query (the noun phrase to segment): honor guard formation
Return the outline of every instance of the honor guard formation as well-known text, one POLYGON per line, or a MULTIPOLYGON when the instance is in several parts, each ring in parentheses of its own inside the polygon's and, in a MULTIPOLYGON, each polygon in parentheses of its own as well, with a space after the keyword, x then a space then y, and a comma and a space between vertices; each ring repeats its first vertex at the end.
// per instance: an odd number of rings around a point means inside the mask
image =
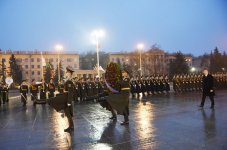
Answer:
POLYGON ((138 97, 140 97, 140 93, 142 93, 143 96, 154 95, 165 93, 168 94, 170 90, 170 85, 169 81, 168 76, 164 75, 153 75, 149 76, 142 76, 141 78, 137 76, 138 77, 132 77, 130 81, 130 85, 131 93, 133 98, 137 96, 138 97))
MULTIPOLYGON (((202 91, 202 81, 203 75, 201 74, 182 74, 178 75, 174 75, 172 80, 173 84, 173 89, 175 93, 191 92, 196 91, 202 91)), ((216 73, 211 75, 214 77, 214 81, 215 89, 226 89, 227 87, 227 74, 226 72, 222 73, 224 72, 220 73, 216 73)))
MULTIPOLYGON (((172 86, 170 86, 170 81, 167 75, 161 75, 141 76, 131 77, 130 82, 130 92, 132 98, 143 96, 147 96, 163 94, 168 94, 171 88, 172 88, 175 93, 192 92, 198 92, 202 90, 202 80, 203 74, 178 74, 173 76, 172 81, 172 86)), ((55 97, 56 93, 64 93, 64 81, 62 78, 59 83, 55 85, 53 79, 51 78, 48 84, 43 79, 39 82, 32 80, 30 84, 25 80, 23 80, 20 86, 21 100, 24 106, 25 104, 26 106, 28 93, 30 92, 31 96, 31 99, 35 104, 40 102, 42 102, 38 100, 44 100, 47 98, 55 97)), ((80 78, 76 77, 71 79, 75 87, 75 91, 73 95, 73 100, 77 102, 86 101, 98 101, 105 98, 107 89, 106 85, 103 78, 80 78)), ((215 89, 227 89, 227 72, 223 72, 219 73, 212 74, 214 81, 215 89)), ((3 104, 9 101, 9 95, 8 97, 9 89, 8 85, 1 82, 0 85, 0 104, 3 104)))

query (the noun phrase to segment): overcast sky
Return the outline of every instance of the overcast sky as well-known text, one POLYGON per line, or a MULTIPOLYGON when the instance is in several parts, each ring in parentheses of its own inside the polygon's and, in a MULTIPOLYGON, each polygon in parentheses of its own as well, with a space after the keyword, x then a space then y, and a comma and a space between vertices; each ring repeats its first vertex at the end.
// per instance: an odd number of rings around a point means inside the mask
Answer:
POLYGON ((91 41, 90 33, 95 29, 103 29, 106 35, 101 40, 102 50, 109 52, 129 51, 134 50, 138 42, 143 42, 146 50, 154 44, 158 44, 160 48, 168 52, 172 52, 181 51, 185 53, 191 53, 195 55, 199 55, 212 50, 217 46, 221 50, 227 52, 227 0, 0 0, 0 49, 25 50, 53 50, 56 44, 62 44, 67 51, 83 52, 91 50, 95 50, 95 46, 91 41))

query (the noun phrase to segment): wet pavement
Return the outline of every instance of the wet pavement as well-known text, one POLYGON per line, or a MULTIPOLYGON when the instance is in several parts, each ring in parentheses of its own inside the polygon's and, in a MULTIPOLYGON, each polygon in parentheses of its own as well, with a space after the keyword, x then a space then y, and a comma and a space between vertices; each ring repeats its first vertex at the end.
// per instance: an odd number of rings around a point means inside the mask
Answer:
POLYGON ((130 100, 130 123, 126 126, 121 126, 119 122, 123 121, 123 116, 118 116, 118 120, 116 123, 108 119, 112 115, 98 104, 93 102, 76 104, 74 106, 74 118, 75 128, 74 133, 64 133, 63 129, 67 127, 67 122, 65 117, 55 111, 48 105, 37 105, 35 108, 30 100, 27 107, 23 107, 19 99, 14 96, 10 100, 9 104, 2 105, 0 108, 0 150, 46 150, 53 149, 66 150, 70 149, 87 150, 109 150, 113 149, 120 150, 144 150, 202 150, 227 150, 227 91, 217 91, 216 104, 214 111, 209 108, 210 104, 208 97, 203 110, 197 107, 200 102, 201 97, 200 93, 190 93, 178 95, 171 94, 167 95, 151 96, 140 99, 134 99, 130 100))

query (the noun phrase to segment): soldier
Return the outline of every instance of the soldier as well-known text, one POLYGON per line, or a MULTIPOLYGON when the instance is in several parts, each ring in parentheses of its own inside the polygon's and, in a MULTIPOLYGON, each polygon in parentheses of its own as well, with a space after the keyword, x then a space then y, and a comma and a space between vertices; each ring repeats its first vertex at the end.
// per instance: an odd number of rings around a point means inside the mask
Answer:
POLYGON ((137 97, 140 97, 141 87, 142 86, 140 80, 140 79, 137 75, 136 80, 136 89, 137 97))
POLYGON ((74 95, 75 89, 74 85, 72 81, 72 75, 74 71, 73 70, 71 67, 67 67, 66 70, 66 75, 67 79, 64 85, 64 92, 68 93, 67 94, 67 105, 64 111, 65 111, 65 116, 67 117, 69 126, 68 128, 63 131, 68 132, 74 131, 74 125, 72 117, 73 117, 73 108, 72 103, 74 95))
POLYGON ((23 80, 20 86, 21 100, 21 101, 25 107, 26 103, 27 105, 27 98, 28 90, 28 86, 26 82, 26 80, 23 80))
POLYGON ((134 78, 132 77, 130 81, 130 87, 132 98, 136 97, 135 96, 136 90, 136 82, 134 78))
POLYGON ((124 120, 121 124, 121 125, 125 125, 129 124, 129 103, 130 87, 130 81, 129 74, 127 70, 123 70, 122 72, 122 76, 123 78, 121 82, 120 81, 120 86, 121 102, 122 104, 117 104, 122 106, 123 102, 126 102, 126 106, 124 103, 124 109, 122 112, 118 112, 117 109, 117 107, 121 107, 115 105, 115 109, 114 107, 113 109, 113 103, 116 103, 116 101, 108 101, 110 108, 109 108, 112 114, 112 117, 110 119, 116 120, 117 119, 117 115, 115 111, 116 108, 117 113, 119 114, 123 114, 124 118, 124 120))
POLYGON ((48 96, 49 98, 54 97, 55 88, 55 84, 54 83, 53 78, 51 78, 49 84, 48 85, 48 89, 49 93, 48 96))
POLYGON ((81 94, 81 101, 87 100, 87 90, 88 86, 86 82, 86 79, 82 78, 81 87, 82 85, 81 94))
POLYGON ((78 91, 78 79, 79 78, 75 77, 73 82, 75 87, 74 98, 74 102, 78 101, 79 94, 78 91))
POLYGON ((93 94, 93 96, 94 100, 98 100, 99 99, 99 95, 101 92, 101 84, 99 80, 99 78, 94 78, 95 82, 94 80, 93 94))
POLYGON ((93 78, 87 78, 87 80, 86 84, 87 88, 86 87, 87 91, 86 90, 87 93, 87 99, 89 100, 93 100, 94 98, 94 83, 93 78))
POLYGON ((128 119, 129 113, 129 102, 130 86, 130 81, 129 74, 127 70, 123 70, 122 73, 123 80, 122 81, 120 85, 121 85, 121 94, 125 95, 126 100, 127 98, 128 104, 126 107, 124 112, 123 113, 124 118, 124 122, 121 123, 121 125, 125 125, 129 124, 129 117, 128 119))
POLYGON ((167 94, 169 94, 170 88, 169 80, 167 74, 164 79, 164 83, 165 89, 167 94))
POLYGON ((7 85, 5 84, 3 84, 2 90, 1 94, 2 92, 2 98, 3 104, 4 104, 9 101, 9 99, 8 95, 9 89, 7 85))
POLYGON ((46 99, 47 86, 45 82, 46 81, 42 79, 41 82, 42 82, 40 86, 39 85, 40 91, 40 99, 46 99))
POLYGON ((38 87, 35 83, 35 81, 33 78, 30 86, 31 100, 33 101, 37 99, 38 87))
POLYGON ((64 91, 64 83, 63 79, 61 79, 58 85, 58 91, 59 93, 63 93, 64 91))
POLYGON ((145 96, 145 92, 147 91, 146 86, 146 81, 144 77, 142 76, 140 81, 141 85, 141 91, 143 96, 145 96))

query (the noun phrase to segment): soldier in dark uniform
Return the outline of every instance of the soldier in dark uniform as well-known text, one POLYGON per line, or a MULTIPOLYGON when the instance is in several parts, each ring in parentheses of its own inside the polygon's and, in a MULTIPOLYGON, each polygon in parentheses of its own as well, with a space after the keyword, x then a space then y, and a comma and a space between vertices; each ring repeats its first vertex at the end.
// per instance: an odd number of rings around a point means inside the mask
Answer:
POLYGON ((59 93, 63 93, 64 91, 64 83, 63 79, 61 79, 58 85, 58 91, 59 93))
POLYGON ((136 80, 136 89, 137 97, 140 97, 141 88, 141 84, 140 79, 137 75, 136 80))
POLYGON ((74 98, 74 102, 78 101, 79 94, 78 87, 78 78, 76 76, 73 81, 75 87, 74 98))
POLYGON ((211 102, 211 107, 209 108, 213 109, 215 104, 214 101, 214 94, 215 96, 214 89, 214 79, 212 75, 210 74, 209 73, 207 68, 206 67, 203 71, 204 77, 203 75, 202 82, 202 87, 203 91, 202 100, 200 106, 201 107, 205 106, 204 105, 206 96, 208 96, 210 98, 211 102))
POLYGON ((86 79, 82 78, 81 87, 81 101, 87 100, 87 90, 88 86, 86 82, 86 79))
POLYGON ((9 101, 9 99, 8 95, 9 89, 7 85, 5 84, 3 84, 2 93, 1 91, 2 95, 2 99, 3 103, 4 104, 9 101))
POLYGON ((130 81, 130 89, 132 97, 133 99, 135 97, 136 89, 136 80, 132 77, 130 81))
POLYGON ((48 96, 49 98, 54 97, 55 87, 55 85, 53 81, 53 78, 51 78, 49 83, 48 86, 49 95, 48 96))
POLYGON ((27 105, 27 98, 28 90, 28 86, 26 82, 26 80, 23 80, 20 86, 21 100, 21 101, 25 107, 26 103, 27 105))
POLYGON ((146 81, 144 77, 142 76, 140 81, 141 85, 141 91, 143 96, 145 96, 145 92, 147 91, 146 88, 146 81))
POLYGON ((40 86, 39 85, 40 93, 40 99, 46 99, 47 86, 45 82, 46 81, 42 79, 41 82, 42 82, 40 86))
POLYGON ((75 87, 73 83, 71 77, 72 79, 72 75, 74 71, 73 70, 71 67, 67 67, 66 69, 66 73, 67 79, 64 85, 64 92, 68 93, 67 94, 67 103, 66 107, 64 111, 65 111, 65 116, 67 117, 69 126, 68 128, 63 131, 68 132, 74 131, 74 125, 72 117, 73 117, 73 108, 72 103, 74 95, 73 97, 73 95, 75 91, 75 87))
POLYGON ((129 117, 128 119, 129 113, 129 103, 130 87, 130 81, 129 74, 127 70, 123 70, 122 73, 123 80, 122 80, 120 84, 121 86, 121 94, 123 94, 128 101, 128 105, 126 107, 124 112, 123 113, 124 118, 124 122, 121 123, 121 125, 127 125, 129 122, 129 117))
POLYGON ((94 100, 98 100, 99 99, 99 95, 101 92, 101 84, 99 80, 99 78, 94 78, 95 82, 94 80, 93 91, 93 96, 94 100))
POLYGON ((32 82, 30 86, 31 99, 33 102, 36 98, 37 100, 38 87, 35 83, 35 81, 36 80, 32 79, 32 82))

